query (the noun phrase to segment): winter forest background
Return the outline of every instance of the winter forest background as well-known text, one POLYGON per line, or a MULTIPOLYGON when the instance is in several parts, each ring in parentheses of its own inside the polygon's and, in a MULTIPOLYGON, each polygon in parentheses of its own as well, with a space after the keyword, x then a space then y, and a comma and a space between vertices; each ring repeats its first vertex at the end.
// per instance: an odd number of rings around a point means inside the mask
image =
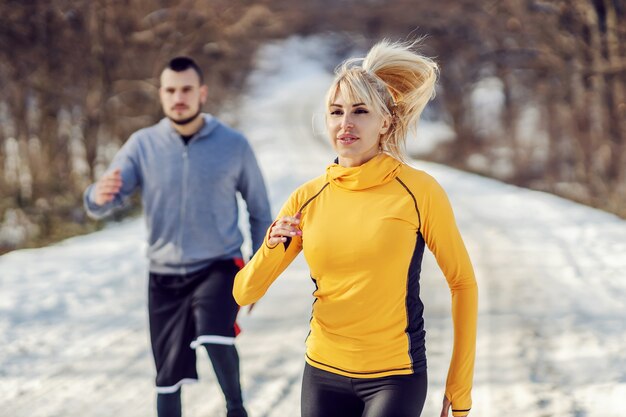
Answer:
POLYGON ((205 109, 228 119, 229 109, 236 108, 257 48, 269 41, 295 35, 332 34, 338 62, 355 47, 364 50, 379 38, 402 39, 428 35, 422 52, 435 58, 441 67, 440 90, 424 117, 445 125, 448 138, 418 156, 526 187, 551 192, 626 217, 626 0, 440 0, 436 2, 360 0, 250 1, 216 0, 79 0, 31 1, 0 0, 0 253, 22 247, 38 246, 102 226, 86 219, 80 198, 85 187, 100 176, 111 158, 132 131, 155 122, 161 116, 157 94, 159 69, 173 55, 190 54, 204 67, 211 97, 205 109))

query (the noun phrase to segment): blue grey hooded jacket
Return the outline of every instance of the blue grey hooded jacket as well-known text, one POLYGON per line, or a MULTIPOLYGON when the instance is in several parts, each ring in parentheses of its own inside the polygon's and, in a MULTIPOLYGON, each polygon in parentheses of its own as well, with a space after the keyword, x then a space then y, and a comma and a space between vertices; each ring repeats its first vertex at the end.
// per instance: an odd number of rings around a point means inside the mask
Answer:
POLYGON ((252 149, 243 135, 221 123, 215 117, 204 114, 205 123, 186 145, 166 117, 153 126, 136 131, 119 151, 110 165, 109 170, 120 169, 123 183, 121 190, 113 201, 102 206, 96 205, 94 201, 95 185, 89 185, 84 194, 84 203, 87 213, 95 219, 104 217, 125 204, 129 197, 136 189, 140 189, 148 235, 150 271, 165 274, 181 274, 195 271, 218 259, 241 257, 242 234, 238 227, 238 209, 236 193, 239 192, 245 201, 249 215, 253 252, 259 248, 272 221, 270 207, 264 182, 252 149))

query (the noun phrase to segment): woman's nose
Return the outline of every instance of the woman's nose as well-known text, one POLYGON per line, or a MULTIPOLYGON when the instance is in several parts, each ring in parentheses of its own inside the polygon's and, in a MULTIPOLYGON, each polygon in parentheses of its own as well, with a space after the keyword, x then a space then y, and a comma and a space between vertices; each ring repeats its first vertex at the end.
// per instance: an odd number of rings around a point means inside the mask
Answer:
POLYGON ((345 114, 347 115, 344 115, 341 121, 341 127, 345 129, 345 128, 354 127, 354 125, 349 114, 345 114))

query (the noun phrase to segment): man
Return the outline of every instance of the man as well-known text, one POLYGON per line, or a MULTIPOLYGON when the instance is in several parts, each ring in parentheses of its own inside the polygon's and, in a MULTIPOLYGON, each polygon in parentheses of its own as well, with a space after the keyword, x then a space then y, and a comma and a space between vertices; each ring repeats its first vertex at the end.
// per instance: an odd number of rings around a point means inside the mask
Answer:
POLYGON ((242 264, 240 248, 244 240, 238 226, 237 191, 247 204, 254 252, 258 249, 272 220, 264 182, 252 149, 244 137, 210 115, 201 113, 201 107, 206 102, 208 92, 199 66, 189 57, 178 57, 171 60, 161 74, 160 101, 166 117, 155 125, 135 132, 116 155, 107 173, 85 190, 84 203, 89 216, 102 218, 121 206, 135 190, 140 190, 148 232, 149 280, 149 314, 151 342, 156 366, 157 413, 159 417, 181 417, 181 384, 197 381, 195 347, 205 346, 226 400, 228 417, 245 417, 239 379, 239 357, 234 345, 237 307, 232 295, 233 278, 242 264))

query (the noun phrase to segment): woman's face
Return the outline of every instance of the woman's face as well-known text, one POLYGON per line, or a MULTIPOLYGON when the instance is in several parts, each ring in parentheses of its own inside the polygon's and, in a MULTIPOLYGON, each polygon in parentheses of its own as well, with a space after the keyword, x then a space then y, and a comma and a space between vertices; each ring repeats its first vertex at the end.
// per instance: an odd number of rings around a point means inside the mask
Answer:
POLYGON ((326 123, 331 143, 337 154, 340 166, 351 167, 362 165, 378 154, 381 135, 387 132, 389 125, 388 120, 363 103, 355 103, 347 102, 337 93, 328 107, 328 113, 326 117, 326 123))

